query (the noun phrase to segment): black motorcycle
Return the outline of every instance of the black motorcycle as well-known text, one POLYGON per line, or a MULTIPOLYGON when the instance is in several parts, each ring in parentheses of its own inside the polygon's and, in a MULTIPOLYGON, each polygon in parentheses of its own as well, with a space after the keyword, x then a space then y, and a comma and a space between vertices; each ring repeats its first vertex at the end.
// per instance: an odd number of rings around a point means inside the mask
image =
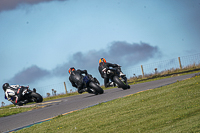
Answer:
POLYGON ((100 84, 98 80, 97 79, 92 77, 92 75, 88 75, 90 74, 86 75, 85 75, 83 79, 84 87, 86 90, 86 92, 91 93, 96 95, 101 94, 105 93, 104 92, 104 91, 100 86, 100 84))
POLYGON ((119 67, 111 68, 106 69, 106 72, 108 77, 114 84, 112 85, 117 86, 119 87, 117 88, 122 88, 123 90, 130 89, 130 87, 127 82, 127 78, 126 75, 120 76, 119 71, 118 73, 117 69, 120 69, 121 66, 117 66, 119 67))
MULTIPOLYGON (((28 103, 33 102, 39 103, 43 101, 43 97, 38 93, 37 94, 36 89, 33 89, 33 91, 28 88, 30 87, 24 87, 23 85, 22 90, 23 88, 22 92, 22 96, 20 100, 21 101, 28 100, 27 104, 28 103)), ((15 97, 13 97, 11 98, 13 102, 11 103, 14 103, 15 99, 15 97)))

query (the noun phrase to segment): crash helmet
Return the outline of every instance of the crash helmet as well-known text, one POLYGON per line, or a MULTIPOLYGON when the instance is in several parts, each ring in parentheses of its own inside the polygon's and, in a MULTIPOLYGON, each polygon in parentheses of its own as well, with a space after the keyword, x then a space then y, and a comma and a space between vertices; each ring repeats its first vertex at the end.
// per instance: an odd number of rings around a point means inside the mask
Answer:
POLYGON ((99 61, 99 63, 103 62, 107 63, 106 62, 105 58, 101 58, 99 61))
POLYGON ((9 83, 4 83, 2 87, 5 92, 6 90, 10 85, 9 84, 9 83))
POLYGON ((69 67, 68 73, 69 71, 69 75, 72 71, 75 71, 75 69, 76 68, 72 67, 70 69, 69 67))

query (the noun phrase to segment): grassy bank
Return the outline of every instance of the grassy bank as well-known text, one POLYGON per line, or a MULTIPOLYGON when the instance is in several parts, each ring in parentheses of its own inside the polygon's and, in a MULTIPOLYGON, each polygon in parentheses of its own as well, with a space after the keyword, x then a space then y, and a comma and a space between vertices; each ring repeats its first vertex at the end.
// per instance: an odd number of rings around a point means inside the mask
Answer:
POLYGON ((37 107, 23 108, 17 107, 14 105, 10 105, 2 107, 0 109, 0 117, 3 117, 16 114, 24 112, 29 111, 32 109, 36 108, 37 107))
POLYGON ((99 104, 95 106, 71 113, 67 115, 57 117, 49 121, 34 125, 34 126, 17 131, 20 132, 51 132, 74 132, 78 133, 89 132, 126 132, 168 132, 200 132, 200 91, 200 76, 196 76, 196 77, 182 81, 179 81, 173 84, 155 89, 142 92, 104 103, 99 104))

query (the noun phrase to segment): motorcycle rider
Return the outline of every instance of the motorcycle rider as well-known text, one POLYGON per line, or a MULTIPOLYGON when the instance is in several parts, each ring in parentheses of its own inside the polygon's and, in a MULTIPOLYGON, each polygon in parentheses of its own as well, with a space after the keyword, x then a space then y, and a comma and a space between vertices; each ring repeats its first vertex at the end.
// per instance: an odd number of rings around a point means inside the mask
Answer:
POLYGON ((87 75, 87 73, 88 75, 87 70, 82 70, 78 69, 77 71, 74 67, 71 67, 71 69, 70 67, 68 71, 70 75, 69 78, 70 83, 71 81, 72 86, 78 89, 78 93, 82 94, 82 93, 86 91, 83 87, 84 86, 83 79, 84 76, 81 74, 83 74, 87 75))
POLYGON ((99 61, 99 65, 98 69, 100 73, 102 78, 104 78, 104 85, 106 88, 112 85, 110 84, 113 82, 109 82, 109 79, 107 75, 106 70, 107 69, 110 67, 116 68, 118 73, 119 73, 120 76, 125 76, 125 74, 123 74, 120 67, 119 66, 119 65, 106 62, 105 58, 101 58, 99 61))
POLYGON ((16 88, 11 87, 9 84, 10 83, 4 83, 2 87, 5 93, 5 99, 6 99, 11 102, 15 105, 23 106, 21 105, 28 103, 28 100, 21 101, 23 100, 21 100, 22 96, 26 93, 24 92, 23 91, 23 86, 20 86, 16 88))

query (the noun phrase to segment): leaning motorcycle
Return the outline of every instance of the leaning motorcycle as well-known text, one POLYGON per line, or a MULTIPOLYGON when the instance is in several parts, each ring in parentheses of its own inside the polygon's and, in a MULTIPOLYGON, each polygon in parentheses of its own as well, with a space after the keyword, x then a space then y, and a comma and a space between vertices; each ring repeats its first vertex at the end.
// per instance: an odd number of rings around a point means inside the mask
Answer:
MULTIPOLYGON (((29 87, 24 87, 23 85, 22 89, 23 89, 22 93, 22 97, 21 97, 20 101, 28 100, 28 103, 33 102, 33 101, 37 103, 39 103, 43 101, 43 97, 38 93, 37 93, 35 88, 32 92, 32 89, 31 91, 29 87)), ((12 97, 12 100, 14 104, 15 98, 16 97, 12 97)))
POLYGON ((87 74, 89 75, 85 75, 83 79, 84 87, 86 90, 86 92, 97 95, 99 94, 103 94, 104 92, 104 91, 100 86, 100 85, 99 81, 95 78, 91 77, 93 76, 91 75, 87 74))
POLYGON ((115 68, 111 68, 105 69, 105 73, 106 71, 108 78, 114 83, 114 87, 116 85, 119 87, 117 88, 122 88, 123 90, 130 89, 130 87, 127 82, 127 78, 126 75, 120 76, 120 75, 117 70, 118 68, 118 67, 120 68, 122 66, 119 66, 117 67, 115 68))

